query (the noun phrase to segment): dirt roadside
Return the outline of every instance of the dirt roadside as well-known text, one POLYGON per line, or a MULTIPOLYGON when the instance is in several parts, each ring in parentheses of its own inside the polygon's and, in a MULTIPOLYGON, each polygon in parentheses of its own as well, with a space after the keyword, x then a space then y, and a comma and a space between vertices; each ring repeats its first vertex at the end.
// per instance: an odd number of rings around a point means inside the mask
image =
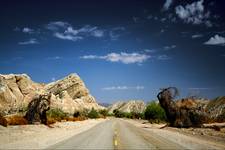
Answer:
POLYGON ((208 147, 208 149, 225 149, 225 131, 223 127, 220 131, 215 131, 214 129, 204 128, 176 128, 168 127, 162 128, 167 124, 152 124, 145 120, 137 120, 123 119, 126 121, 138 127, 148 130, 157 135, 165 138, 165 137, 169 140, 180 145, 184 145, 182 146, 187 147, 190 149, 202 149, 202 147, 208 147))
POLYGON ((7 128, 0 126, 0 149, 43 149, 49 147, 49 146, 59 142, 67 139, 75 135, 87 130, 96 125, 100 123, 105 121, 107 119, 89 119, 89 120, 73 122, 58 122, 54 124, 51 128, 47 126, 43 125, 26 125, 12 126, 8 126, 7 128))

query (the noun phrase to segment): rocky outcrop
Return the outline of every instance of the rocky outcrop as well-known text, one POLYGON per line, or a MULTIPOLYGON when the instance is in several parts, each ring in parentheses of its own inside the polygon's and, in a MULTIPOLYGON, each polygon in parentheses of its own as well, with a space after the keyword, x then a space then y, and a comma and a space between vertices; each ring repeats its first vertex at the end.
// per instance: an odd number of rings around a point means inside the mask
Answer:
POLYGON ((86 87, 84 83, 77 74, 72 74, 62 79, 55 82, 50 83, 46 85, 45 85, 44 89, 50 93, 52 93, 51 104, 52 102, 52 107, 56 107, 60 108, 64 111, 69 113, 86 109, 90 109, 93 108, 99 110, 105 108, 99 105, 98 105, 95 99, 92 95, 90 95, 89 91, 86 87))
POLYGON ((51 94, 51 107, 61 108, 63 110, 68 113, 74 113, 74 111, 79 111, 85 109, 91 109, 92 107, 96 109, 100 109, 104 108, 97 104, 95 98, 91 95, 83 82, 78 75, 72 74, 60 80, 45 85, 45 84, 36 83, 31 80, 30 77, 25 74, 15 74, 1 75, 0 73, 0 113, 4 115, 8 114, 12 114, 17 112, 28 106, 32 99, 42 94, 51 94))
POLYGON ((138 100, 131 100, 129 101, 121 101, 117 102, 110 106, 109 107, 108 109, 109 113, 114 113, 112 112, 116 109, 122 112, 126 112, 130 113, 131 112, 142 113, 145 109, 145 105, 144 101, 138 100))
POLYGON ((24 105, 28 105, 28 104, 31 100, 36 94, 41 93, 43 87, 41 84, 35 83, 25 74, 17 74, 1 75, 0 73, 0 112, 3 114, 9 114, 14 113, 18 111, 24 107, 24 105))
POLYGON ((212 121, 213 120, 214 120, 218 122, 224 122, 225 120, 225 96, 221 96, 223 97, 217 97, 217 98, 210 101, 209 102, 206 106, 206 111, 209 115, 212 121))

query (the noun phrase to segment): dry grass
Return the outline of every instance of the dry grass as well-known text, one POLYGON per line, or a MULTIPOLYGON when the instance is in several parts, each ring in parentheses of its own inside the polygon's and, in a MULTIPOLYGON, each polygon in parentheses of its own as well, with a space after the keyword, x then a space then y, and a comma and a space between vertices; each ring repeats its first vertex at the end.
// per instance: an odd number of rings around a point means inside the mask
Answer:
POLYGON ((87 119, 84 117, 80 117, 82 116, 78 117, 73 117, 69 118, 71 117, 66 118, 66 121, 82 121, 87 119))
POLYGON ((0 115, 0 125, 1 125, 5 127, 7 127, 7 121, 4 117, 0 115))
POLYGON ((48 118, 47 123, 47 125, 49 125, 53 124, 57 122, 58 121, 53 118, 48 118))
POLYGON ((80 116, 78 117, 68 117, 61 119, 50 117, 48 118, 47 125, 49 125, 53 124, 57 122, 61 122, 62 120, 67 121, 72 121, 73 122, 78 121, 82 121, 88 119, 85 117, 80 116))
POLYGON ((5 118, 7 119, 8 125, 24 125, 28 124, 27 120, 22 116, 16 115, 12 116, 5 118))

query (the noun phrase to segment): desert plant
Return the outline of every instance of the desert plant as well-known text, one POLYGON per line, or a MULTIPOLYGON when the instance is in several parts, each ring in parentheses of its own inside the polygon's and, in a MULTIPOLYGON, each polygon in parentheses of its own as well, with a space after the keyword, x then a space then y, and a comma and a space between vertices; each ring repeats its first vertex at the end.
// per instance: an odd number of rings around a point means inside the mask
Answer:
POLYGON ((161 106, 155 102, 152 102, 148 104, 145 110, 144 114, 144 118, 148 120, 157 120, 164 121, 166 120, 166 116, 165 112, 161 106))
POLYGON ((24 125, 28 124, 28 122, 23 116, 15 115, 13 116, 7 117, 8 126, 9 125, 24 125))
POLYGON ((74 112, 73 117, 77 117, 81 116, 81 113, 79 111, 75 111, 77 112, 74 112))
POLYGON ((105 118, 107 115, 108 117, 108 111, 105 109, 103 109, 98 112, 105 118))
POLYGON ((98 118, 99 118, 99 114, 98 111, 96 111, 93 107, 90 112, 88 114, 88 118, 93 118, 91 119, 98 118))
MULTIPOLYGON (((133 111, 129 113, 131 117, 129 118, 136 119, 144 119, 144 114, 139 112, 133 112, 133 111)), ((127 118, 128 118, 128 117, 127 116, 127 118)))
POLYGON ((120 118, 124 117, 124 114, 120 111, 118 109, 114 109, 116 110, 113 110, 113 113, 115 117, 120 118))
POLYGON ((61 110, 62 109, 57 108, 53 108, 48 111, 47 112, 47 118, 50 119, 48 118, 55 119, 57 121, 65 120, 68 116, 69 115, 61 110))

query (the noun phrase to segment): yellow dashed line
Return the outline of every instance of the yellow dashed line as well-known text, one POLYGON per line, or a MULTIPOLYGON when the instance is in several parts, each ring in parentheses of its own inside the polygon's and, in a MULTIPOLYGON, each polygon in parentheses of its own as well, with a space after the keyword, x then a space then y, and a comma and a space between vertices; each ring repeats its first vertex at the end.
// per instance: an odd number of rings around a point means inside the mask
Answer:
POLYGON ((114 145, 117 146, 118 144, 117 140, 114 140, 114 145))
POLYGON ((114 136, 113 141, 115 149, 117 149, 118 143, 118 134, 117 129, 114 129, 114 136))

